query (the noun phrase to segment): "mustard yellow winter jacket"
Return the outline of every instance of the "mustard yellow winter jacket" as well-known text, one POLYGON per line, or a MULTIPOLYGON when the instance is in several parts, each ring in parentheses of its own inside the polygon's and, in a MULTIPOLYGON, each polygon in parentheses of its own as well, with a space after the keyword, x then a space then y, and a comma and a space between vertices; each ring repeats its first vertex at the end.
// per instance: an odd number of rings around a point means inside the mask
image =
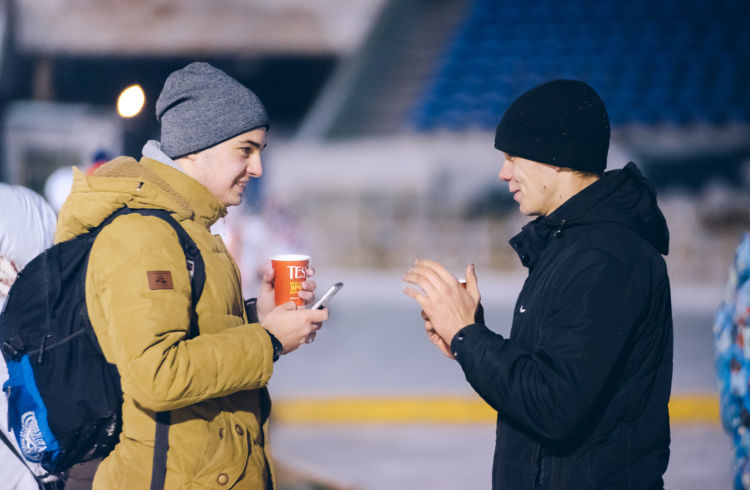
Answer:
POLYGON ((75 170, 72 193, 60 211, 56 241, 64 241, 95 227, 119 207, 168 209, 197 244, 205 261, 206 281, 197 309, 200 336, 187 340, 191 305, 191 288, 185 257, 173 228, 161 219, 134 214, 118 217, 99 234, 92 248, 86 279, 86 299, 92 324, 107 360, 118 366, 123 392, 123 429, 114 451, 103 460, 94 478, 94 489, 148 489, 151 480, 156 411, 171 411, 166 481, 166 489, 266 489, 273 471, 267 437, 267 423, 270 401, 265 387, 273 372, 273 348, 268 334, 260 325, 247 323, 241 291, 240 273, 220 237, 211 235, 208 227, 227 212, 202 184, 181 172, 156 160, 119 157, 101 168, 90 178, 75 170), (154 271, 167 280, 154 283, 154 271))

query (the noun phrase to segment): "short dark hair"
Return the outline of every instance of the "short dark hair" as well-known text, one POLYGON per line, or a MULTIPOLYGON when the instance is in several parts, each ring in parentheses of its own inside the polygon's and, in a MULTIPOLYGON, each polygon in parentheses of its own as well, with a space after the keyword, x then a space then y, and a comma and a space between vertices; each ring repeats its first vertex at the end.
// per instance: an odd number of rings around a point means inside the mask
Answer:
POLYGON ((570 169, 571 171, 572 172, 581 177, 591 177, 602 178, 604 173, 604 170, 587 171, 584 170, 570 169))

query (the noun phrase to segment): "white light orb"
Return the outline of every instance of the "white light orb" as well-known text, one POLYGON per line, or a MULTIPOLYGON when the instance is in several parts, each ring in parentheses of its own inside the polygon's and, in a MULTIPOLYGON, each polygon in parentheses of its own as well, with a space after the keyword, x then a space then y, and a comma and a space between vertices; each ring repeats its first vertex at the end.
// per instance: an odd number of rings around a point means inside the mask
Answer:
POLYGON ((130 118, 139 114, 143 107, 145 102, 145 95, 143 90, 140 85, 136 84, 130 86, 123 90, 118 99, 117 104, 117 109, 120 116, 126 118, 130 118))

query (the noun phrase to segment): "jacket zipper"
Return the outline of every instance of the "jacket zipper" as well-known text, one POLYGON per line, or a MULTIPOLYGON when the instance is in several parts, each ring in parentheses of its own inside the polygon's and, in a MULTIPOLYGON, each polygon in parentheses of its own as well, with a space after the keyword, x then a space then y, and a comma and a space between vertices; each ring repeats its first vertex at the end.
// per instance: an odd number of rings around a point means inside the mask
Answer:
POLYGON ((536 490, 542 488, 543 474, 542 457, 542 449, 540 445, 537 446, 536 463, 536 467, 534 483, 533 488, 536 490))

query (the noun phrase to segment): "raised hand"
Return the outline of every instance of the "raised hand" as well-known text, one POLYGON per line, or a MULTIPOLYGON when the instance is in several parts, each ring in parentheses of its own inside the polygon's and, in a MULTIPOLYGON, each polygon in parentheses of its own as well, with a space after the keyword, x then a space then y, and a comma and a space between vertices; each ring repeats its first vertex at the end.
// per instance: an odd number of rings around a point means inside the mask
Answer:
POLYGON ((452 358, 449 346, 454 336, 461 328, 474 323, 474 317, 480 298, 477 281, 473 264, 467 265, 466 272, 467 285, 464 289, 455 277, 448 272, 443 266, 436 262, 428 260, 417 260, 410 270, 403 277, 404 281, 419 287, 422 291, 412 288, 405 288, 404 293, 417 301, 422 308, 422 315, 426 322, 425 328, 429 337, 443 353, 452 358), (433 334, 437 335, 442 342, 437 341, 433 334))

